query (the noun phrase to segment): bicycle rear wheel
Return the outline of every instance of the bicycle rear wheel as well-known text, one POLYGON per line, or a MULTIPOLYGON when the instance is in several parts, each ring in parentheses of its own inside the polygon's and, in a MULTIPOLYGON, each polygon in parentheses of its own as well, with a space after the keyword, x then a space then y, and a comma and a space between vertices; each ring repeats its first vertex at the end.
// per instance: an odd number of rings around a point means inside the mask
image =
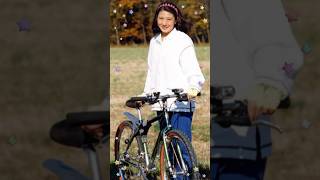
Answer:
POLYGON ((163 142, 160 147, 160 174, 161 180, 166 180, 175 178, 181 180, 179 179, 188 180, 196 180, 200 179, 200 175, 198 169, 197 159, 191 144, 187 137, 179 130, 171 130, 166 133, 167 139, 166 137, 166 142, 163 142))
POLYGON ((131 143, 130 144, 130 139, 132 138, 134 131, 132 123, 129 121, 123 121, 118 127, 116 134, 115 141, 115 163, 118 171, 117 175, 117 177, 118 175, 120 180, 138 180, 143 179, 143 170, 144 158, 141 152, 142 152, 142 147, 141 138, 138 136, 133 139, 131 143))

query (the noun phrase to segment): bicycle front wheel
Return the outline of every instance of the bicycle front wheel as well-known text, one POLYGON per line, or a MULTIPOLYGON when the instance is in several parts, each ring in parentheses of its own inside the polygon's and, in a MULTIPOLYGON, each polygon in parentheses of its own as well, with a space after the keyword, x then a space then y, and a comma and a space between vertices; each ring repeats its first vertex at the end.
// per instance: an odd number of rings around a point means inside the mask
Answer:
POLYGON ((171 130, 166 133, 166 141, 161 144, 160 149, 160 174, 161 180, 175 179, 192 180, 196 180, 200 179, 200 176, 196 156, 193 149, 191 144, 187 137, 179 130, 171 130))
POLYGON ((143 179, 143 166, 144 158, 141 152, 142 152, 141 138, 138 137, 138 136, 133 139, 132 138, 134 131, 132 123, 129 121, 123 121, 118 127, 116 134, 115 141, 115 162, 117 169, 118 170, 117 175, 119 178, 119 180, 138 180, 143 179))

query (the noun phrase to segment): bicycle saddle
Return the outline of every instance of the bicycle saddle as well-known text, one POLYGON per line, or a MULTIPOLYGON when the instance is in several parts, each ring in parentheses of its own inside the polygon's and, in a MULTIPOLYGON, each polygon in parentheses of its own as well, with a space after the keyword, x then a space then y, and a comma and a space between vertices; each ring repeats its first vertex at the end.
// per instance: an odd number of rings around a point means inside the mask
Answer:
POLYGON ((125 104, 126 104, 127 107, 134 108, 139 108, 143 106, 144 102, 142 101, 137 101, 130 99, 128 100, 127 100, 125 104))
POLYGON ((56 123, 51 127, 50 132, 50 137, 56 142, 65 145, 81 148, 85 145, 90 144, 95 144, 99 143, 99 141, 94 134, 89 133, 84 130, 81 126, 85 125, 89 125, 102 124, 103 128, 104 134, 109 134, 109 119, 108 121, 109 111, 90 111, 88 112, 72 112, 67 114, 65 119, 56 123))

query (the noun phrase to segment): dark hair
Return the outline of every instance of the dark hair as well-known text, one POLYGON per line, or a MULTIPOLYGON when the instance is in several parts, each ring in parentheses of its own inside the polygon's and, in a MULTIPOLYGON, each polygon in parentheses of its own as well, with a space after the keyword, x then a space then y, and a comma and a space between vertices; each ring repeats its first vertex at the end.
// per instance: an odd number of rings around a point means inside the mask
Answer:
POLYGON ((190 28, 190 24, 185 20, 184 19, 180 10, 174 3, 168 1, 164 1, 159 4, 156 10, 152 25, 152 30, 154 34, 155 34, 161 33, 161 31, 159 27, 158 28, 157 20, 159 12, 163 10, 169 12, 174 15, 174 17, 176 21, 175 28, 178 30, 183 32, 187 34, 190 28))

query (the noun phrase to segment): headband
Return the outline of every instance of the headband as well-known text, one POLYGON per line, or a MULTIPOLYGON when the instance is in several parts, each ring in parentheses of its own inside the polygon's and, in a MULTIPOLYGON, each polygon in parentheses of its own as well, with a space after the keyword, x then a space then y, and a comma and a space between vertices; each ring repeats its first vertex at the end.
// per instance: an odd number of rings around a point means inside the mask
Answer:
POLYGON ((178 14, 178 10, 173 4, 167 3, 162 3, 164 4, 160 4, 158 8, 159 9, 163 7, 169 7, 173 9, 174 9, 178 16, 179 12, 178 14))

